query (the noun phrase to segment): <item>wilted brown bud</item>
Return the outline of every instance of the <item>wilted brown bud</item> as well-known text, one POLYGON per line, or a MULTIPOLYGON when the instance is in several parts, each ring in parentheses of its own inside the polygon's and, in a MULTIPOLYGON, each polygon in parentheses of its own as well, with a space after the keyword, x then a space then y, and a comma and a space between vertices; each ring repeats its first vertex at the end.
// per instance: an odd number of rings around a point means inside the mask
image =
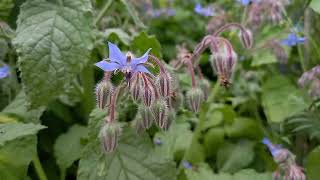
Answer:
POLYGON ((96 89, 96 93, 97 105, 100 109, 104 109, 106 107, 110 105, 112 92, 113 90, 113 86, 111 82, 109 81, 104 80, 97 84, 96 89))
POLYGON ((159 127, 163 129, 167 124, 168 122, 168 109, 166 101, 162 99, 161 99, 152 104, 151 109, 151 110, 154 120, 159 127))
POLYGON ((116 148, 118 143, 118 139, 121 134, 122 131, 121 124, 116 122, 108 122, 107 124, 106 122, 100 131, 99 136, 105 152, 111 152, 115 151, 116 148))
POLYGON ((194 112, 198 112, 200 108, 200 106, 204 99, 204 96, 202 90, 199 88, 193 88, 187 92, 186 97, 187 95, 187 99, 190 109, 194 112))

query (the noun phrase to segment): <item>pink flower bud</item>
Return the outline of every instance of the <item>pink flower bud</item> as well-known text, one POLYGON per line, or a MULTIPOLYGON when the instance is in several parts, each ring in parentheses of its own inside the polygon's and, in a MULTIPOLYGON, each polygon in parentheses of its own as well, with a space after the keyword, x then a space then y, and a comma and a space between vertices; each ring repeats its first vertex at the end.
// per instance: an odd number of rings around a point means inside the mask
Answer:
POLYGON ((121 134, 122 131, 121 124, 116 122, 108 122, 110 123, 105 123, 104 125, 100 131, 99 136, 101 140, 101 142, 106 153, 107 152, 111 152, 115 151, 116 148, 118 143, 118 139, 121 134))
POLYGON ((148 77, 144 76, 143 75, 144 81, 143 96, 142 94, 144 105, 150 107, 153 102, 156 98, 156 96, 158 92, 153 81, 151 81, 148 77))
POLYGON ((243 30, 241 30, 239 35, 241 42, 244 47, 248 49, 252 47, 253 43, 253 39, 251 31, 247 29, 243 30))
POLYGON ((113 90, 113 86, 111 82, 109 81, 104 80, 97 84, 96 89, 96 93, 97 105, 100 109, 104 109, 104 108, 109 106, 111 101, 111 95, 113 90))
POLYGON ((157 84, 159 87, 159 91, 161 96, 164 97, 169 97, 171 92, 172 87, 172 83, 170 74, 166 72, 162 73, 160 73, 159 77, 157 79, 157 84))
POLYGON ((151 111, 150 108, 142 105, 142 106, 139 107, 139 113, 141 117, 141 118, 138 119, 138 123, 140 123, 142 128, 145 129, 147 129, 151 127, 152 123, 153 116, 151 111))
POLYGON ((201 79, 199 85, 203 92, 204 96, 204 100, 207 100, 210 92, 210 82, 206 79, 201 79))
POLYGON ((134 77, 131 78, 131 82, 130 82, 131 84, 130 89, 131 95, 133 100, 137 102, 139 101, 141 97, 143 92, 142 91, 143 86, 141 77, 140 73, 136 73, 134 76, 134 77))
POLYGON ((287 171, 286 170, 285 178, 283 179, 288 180, 306 180, 306 177, 304 173, 302 168, 296 165, 291 165, 287 171))
POLYGON ((187 99, 190 109, 194 112, 198 112, 200 108, 200 106, 204 99, 204 96, 202 90, 199 88, 193 88, 187 92, 186 97, 187 95, 187 99))
POLYGON ((151 110, 153 117, 154 120, 159 127, 163 129, 163 128, 167 126, 168 120, 168 109, 166 101, 162 99, 159 100, 152 104, 151 109, 151 110))

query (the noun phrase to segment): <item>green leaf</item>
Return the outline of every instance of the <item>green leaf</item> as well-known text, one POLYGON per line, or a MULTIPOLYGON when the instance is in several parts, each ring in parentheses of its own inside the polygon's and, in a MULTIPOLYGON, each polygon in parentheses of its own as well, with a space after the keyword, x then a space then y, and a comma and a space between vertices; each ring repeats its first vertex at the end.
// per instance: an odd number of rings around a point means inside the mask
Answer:
POLYGON ((254 156, 254 143, 249 141, 241 141, 236 144, 227 143, 222 147, 219 150, 217 154, 217 165, 221 173, 222 172, 236 172, 243 168, 247 167, 253 160, 254 156))
POLYGON ((126 32, 119 28, 108 28, 110 29, 106 29, 104 33, 104 37, 109 39, 109 36, 116 35, 121 42, 122 42, 126 45, 129 46, 130 42, 131 42, 131 38, 126 32))
POLYGON ((198 166, 197 170, 195 170, 189 169, 185 170, 186 175, 188 180, 268 180, 272 179, 272 173, 257 173, 255 170, 251 169, 245 169, 238 172, 232 175, 233 174, 224 173, 214 174, 212 169, 206 164, 203 163, 198 166))
POLYGON ((2 113, 10 115, 17 116, 21 121, 26 122, 39 123, 39 119, 45 109, 43 106, 35 109, 30 109, 30 111, 27 107, 28 102, 27 101, 25 93, 22 90, 9 105, 3 109, 2 113))
POLYGON ((91 9, 90 0, 74 1, 68 0, 62 1, 64 6, 41 0, 29 0, 21 6, 20 13, 17 22, 17 35, 13 42, 19 55, 19 67, 24 89, 32 107, 37 107, 46 104, 63 93, 65 89, 83 68, 89 60, 90 52, 93 47, 92 36, 91 32, 92 28, 92 18, 91 13, 86 11, 91 9))
POLYGON ((263 138, 263 129, 262 127, 257 120, 252 119, 248 118, 241 117, 237 117, 233 123, 231 125, 225 126, 225 130, 228 137, 237 138, 239 138, 244 137, 253 139, 260 140, 263 138))
POLYGON ((320 13, 320 1, 318 0, 312 0, 310 4, 310 8, 312 8, 315 12, 320 13))
POLYGON ((288 81, 287 79, 281 76, 274 76, 267 80, 267 82, 263 85, 262 90, 262 104, 268 120, 270 122, 274 122, 278 123, 283 121, 286 118, 302 111, 308 107, 308 103, 305 95, 288 81))
POLYGON ((80 180, 138 180, 142 179, 149 180, 172 180, 176 179, 175 164, 174 162, 163 159, 153 152, 150 140, 146 135, 142 136, 137 136, 130 128, 126 128, 120 138, 120 141, 116 151, 108 154, 104 153, 99 142, 95 141, 86 146, 84 154, 79 163, 78 178, 80 180))
POLYGON ((3 146, 0 147, 0 179, 7 180, 20 180, 26 177, 27 175, 28 166, 33 158, 36 154, 36 144, 37 144, 35 136, 29 136, 27 137, 13 140, 13 141, 8 142, 3 146))
POLYGON ((219 148, 223 145, 224 141, 225 131, 223 128, 219 127, 214 127, 216 128, 211 128, 204 136, 204 145, 206 150, 206 154, 211 157, 215 156, 219 148))
POLYGON ((263 51, 260 51, 254 54, 253 59, 252 63, 251 61, 251 66, 256 67, 267 64, 270 64, 278 62, 276 56, 267 50, 264 49, 263 51))
POLYGON ((0 20, 5 20, 9 17, 11 10, 14 6, 14 4, 13 0, 1 0, 0 5, 0 20))
POLYGON ((36 124, 12 123, 6 123, 4 124, 0 124, 0 146, 4 145, 7 141, 9 141, 26 136, 31 135, 33 135, 37 134, 38 131, 45 128, 46 127, 39 124, 35 125, 36 124))
POLYGON ((319 178, 320 176, 320 168, 319 164, 320 160, 320 146, 318 146, 311 152, 309 154, 307 158, 306 167, 307 174, 307 178, 310 180, 315 180, 319 178))
POLYGON ((158 139, 161 141, 161 145, 157 145, 156 144, 155 153, 166 159, 173 160, 174 156, 178 156, 177 159, 181 159, 183 155, 185 150, 188 148, 191 142, 192 137, 192 133, 191 131, 188 123, 181 123, 179 124, 175 123, 170 126, 170 127, 168 131, 164 132, 160 131, 161 132, 156 133, 154 139, 158 139))
POLYGON ((152 48, 151 52, 150 53, 158 57, 159 58, 161 58, 161 46, 159 42, 154 35, 150 36, 149 36, 144 32, 142 32, 133 38, 131 49, 134 51, 140 51, 141 55, 147 50, 150 48, 152 48))
POLYGON ((82 180, 120 180, 145 179, 147 180, 151 179, 158 180, 174 180, 176 177, 176 168, 174 162, 164 158, 159 155, 153 150, 150 138, 145 134, 142 136, 138 136, 132 129, 127 127, 123 129, 123 134, 120 136, 120 140, 117 149, 114 153, 104 153, 104 152, 98 139, 98 133, 102 126, 107 112, 99 109, 94 109, 90 115, 89 124, 89 139, 90 143, 85 147, 84 152, 80 160, 77 179, 82 180))
POLYGON ((54 147, 54 153, 58 166, 60 167, 61 171, 64 171, 71 166, 73 162, 79 159, 80 159, 81 152, 85 145, 81 144, 81 140, 82 138, 86 138, 88 134, 88 130, 86 127, 78 125, 73 125, 66 133, 59 136, 56 141, 54 147))

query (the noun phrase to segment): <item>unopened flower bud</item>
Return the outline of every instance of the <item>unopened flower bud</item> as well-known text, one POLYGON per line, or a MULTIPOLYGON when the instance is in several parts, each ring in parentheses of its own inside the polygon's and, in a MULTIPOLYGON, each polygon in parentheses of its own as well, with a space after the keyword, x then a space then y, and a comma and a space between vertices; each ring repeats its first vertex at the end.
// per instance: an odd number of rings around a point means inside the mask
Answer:
POLYGON ((207 100, 210 92, 210 82, 206 79, 201 79, 199 85, 202 90, 204 95, 204 99, 207 100))
POLYGON ((133 100, 137 102, 138 101, 139 101, 141 96, 143 92, 142 91, 142 80, 140 74, 141 73, 136 73, 131 79, 131 81, 130 92, 133 100))
POLYGON ((143 99, 144 105, 150 107, 155 99, 155 89, 150 87, 144 87, 143 95, 143 99))
POLYGON ((106 153, 107 152, 111 152, 115 151, 116 148, 118 143, 119 136, 120 136, 122 131, 121 124, 120 124, 116 122, 108 122, 107 124, 106 122, 100 131, 99 136, 101 140, 101 142, 106 153))
POLYGON ((96 93, 97 105, 100 109, 104 109, 106 107, 110 105, 112 92, 113 90, 113 86, 111 82, 104 80, 97 84, 96 89, 96 93))
POLYGON ((172 83, 170 74, 166 72, 161 72, 157 80, 157 84, 159 88, 160 95, 163 97, 169 97, 171 92, 172 87, 172 83))
POLYGON ((187 92, 186 97, 187 95, 187 99, 190 109, 194 112, 198 112, 200 108, 200 106, 204 99, 204 96, 202 90, 199 88, 193 88, 187 92))
POLYGON ((164 128, 165 128, 168 122, 168 109, 167 104, 165 100, 160 99, 153 104, 152 103, 151 110, 153 117, 154 120, 159 127, 163 129, 164 128))
POLYGON ((166 131, 169 130, 169 129, 171 125, 174 121, 176 118, 176 112, 174 111, 170 111, 168 116, 166 125, 162 128, 165 132, 166 131))
POLYGON ((287 171, 285 175, 285 179, 292 180, 306 180, 306 177, 304 173, 302 168, 296 165, 291 165, 287 171))
POLYGON ((139 113, 141 117, 140 119, 142 120, 138 120, 138 123, 140 123, 142 127, 142 128, 147 129, 151 127, 153 121, 151 120, 153 120, 153 116, 151 111, 150 108, 142 105, 142 106, 139 107, 139 113))
POLYGON ((244 47, 248 49, 252 47, 253 43, 253 39, 251 31, 247 29, 243 30, 241 30, 239 35, 241 42, 242 43, 244 47))

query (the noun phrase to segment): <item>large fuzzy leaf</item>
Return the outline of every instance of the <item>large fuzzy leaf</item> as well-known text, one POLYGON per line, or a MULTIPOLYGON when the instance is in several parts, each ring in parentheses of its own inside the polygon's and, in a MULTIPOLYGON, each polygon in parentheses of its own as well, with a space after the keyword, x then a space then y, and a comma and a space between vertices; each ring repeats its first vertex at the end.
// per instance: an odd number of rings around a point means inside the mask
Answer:
POLYGON ((21 76, 25 92, 33 107, 37 107, 41 105, 46 105, 49 101, 63 93, 65 88, 76 76, 81 71, 88 61, 89 54, 92 47, 92 41, 91 28, 92 21, 91 14, 88 12, 91 8, 89 0, 74 1, 68 0, 61 1, 63 5, 53 3, 42 0, 29 0, 21 6, 21 10, 17 22, 17 35, 13 42, 19 55, 19 68, 21 72, 21 76))
POLYGON ((97 135, 102 123, 105 112, 96 109, 91 114, 89 124, 89 137, 91 142, 86 146, 79 164, 78 175, 78 180, 151 180, 172 180, 176 179, 176 170, 174 162, 163 158, 154 152, 150 138, 145 133, 143 136, 139 136, 130 128, 124 128, 116 151, 112 153, 105 153, 102 149, 101 145, 97 139, 97 135))
POLYGON ((9 141, 20 138, 26 136, 30 135, 34 135, 40 130, 45 128, 46 127, 38 124, 36 126, 35 124, 13 123, 6 123, 4 124, 0 124, 0 146, 4 145, 7 141, 9 141))
POLYGON ((294 86, 285 78, 281 76, 274 76, 267 80, 267 82, 263 85, 262 90, 262 104, 267 117, 270 122, 282 122, 286 118, 302 111, 308 107, 308 103, 303 93, 294 86))
POLYGON ((313 180, 315 180, 319 178, 320 176, 320 165, 319 167, 320 159, 320 146, 318 146, 311 152, 310 153, 307 158, 306 167, 307 175, 308 179, 313 180))

